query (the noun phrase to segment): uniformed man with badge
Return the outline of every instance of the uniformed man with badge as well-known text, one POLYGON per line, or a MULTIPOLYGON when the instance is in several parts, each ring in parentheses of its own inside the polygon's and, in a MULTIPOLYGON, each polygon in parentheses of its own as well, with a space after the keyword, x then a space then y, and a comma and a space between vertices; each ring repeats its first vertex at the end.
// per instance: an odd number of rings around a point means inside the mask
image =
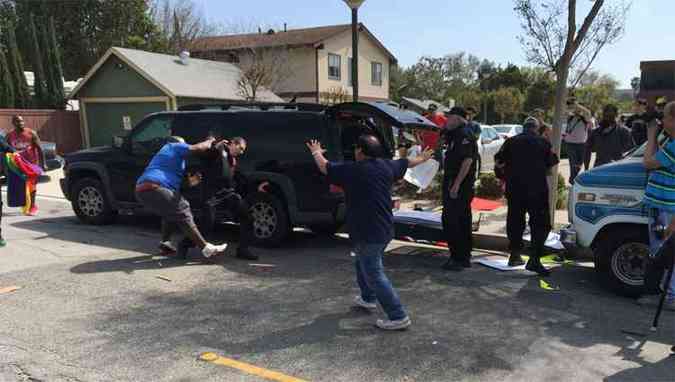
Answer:
POLYGON ((526 265, 526 269, 537 273, 543 276, 548 276, 551 272, 541 264, 540 258, 544 255, 545 243, 551 229, 549 202, 549 193, 547 179, 550 169, 558 163, 558 157, 553 151, 550 143, 537 133, 540 127, 538 119, 529 116, 523 124, 523 132, 507 140, 495 157, 496 165, 504 170, 506 186, 506 196, 508 203, 507 226, 507 234, 510 244, 511 253, 508 266, 519 266, 525 264, 521 256, 524 247, 523 238, 527 213, 529 220, 533 251, 526 265))
POLYGON ((450 253, 450 259, 443 265, 443 269, 455 271, 460 271, 471 266, 472 234, 472 220, 471 203, 474 196, 474 188, 478 150, 477 141, 468 125, 466 110, 461 107, 453 107, 447 114, 448 119, 445 129, 445 134, 447 147, 445 152, 443 188, 443 207, 442 222, 450 253))

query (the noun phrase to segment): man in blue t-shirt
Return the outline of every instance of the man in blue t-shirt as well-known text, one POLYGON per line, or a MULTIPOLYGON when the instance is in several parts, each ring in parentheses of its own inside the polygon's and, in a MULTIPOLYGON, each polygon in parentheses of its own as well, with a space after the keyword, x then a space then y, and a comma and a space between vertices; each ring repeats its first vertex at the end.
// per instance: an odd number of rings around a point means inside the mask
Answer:
POLYGON ((378 301, 388 316, 387 320, 377 320, 376 326, 385 330, 401 330, 410 326, 411 321, 404 309, 396 292, 383 270, 382 258, 386 248, 393 237, 392 189, 394 182, 402 179, 407 169, 425 162, 433 156, 433 150, 427 150, 420 156, 413 159, 389 160, 380 159, 384 151, 379 139, 373 135, 360 135, 354 149, 355 162, 334 163, 326 161, 320 142, 313 140, 307 144, 320 171, 327 176, 329 183, 342 187, 346 195, 346 213, 348 231, 356 256, 356 275, 361 294, 355 298, 355 305, 369 310, 376 309, 378 301))
MULTIPOLYGON (((159 248, 165 252, 177 252, 171 243, 171 236, 177 227, 185 234, 186 240, 200 248, 204 256, 208 258, 225 251, 227 244, 217 246, 207 242, 199 231, 194 221, 189 204, 182 196, 180 190, 186 167, 186 157, 192 153, 204 153, 216 146, 215 139, 211 138, 199 144, 187 145, 181 137, 171 137, 169 143, 165 144, 162 148, 152 159, 145 171, 137 181, 135 190, 137 199, 150 211, 162 217, 162 237, 159 248)), ((196 186, 201 180, 200 174, 187 177, 189 186, 196 186)), ((180 245, 186 251, 190 246, 180 245)), ((185 256, 185 252, 180 255, 185 256)))
MULTIPOLYGON (((648 138, 643 160, 644 167, 650 172, 644 196, 643 203, 649 210, 649 224, 650 252, 655 252, 667 238, 675 232, 675 101, 665 105, 662 122, 663 130, 668 138, 662 147, 658 147, 658 122, 655 118, 648 122, 647 132, 648 138), (666 227, 666 233, 659 232, 658 226, 666 227)), ((645 276, 645 284, 650 292, 658 291, 658 288, 649 288, 650 285, 658 285, 661 272, 655 267, 649 266, 645 276)), ((667 288, 666 309, 675 311, 675 277, 667 288)), ((646 296, 638 301, 642 303, 649 303, 659 300, 654 296, 646 296)))

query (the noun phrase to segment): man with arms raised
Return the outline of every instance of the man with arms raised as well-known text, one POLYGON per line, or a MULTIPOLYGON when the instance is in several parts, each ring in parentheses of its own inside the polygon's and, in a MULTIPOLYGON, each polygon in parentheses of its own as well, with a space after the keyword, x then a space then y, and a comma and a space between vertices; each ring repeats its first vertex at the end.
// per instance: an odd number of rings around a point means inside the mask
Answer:
POLYGON ((378 301, 387 315, 387 320, 377 320, 376 326, 384 330, 401 330, 411 326, 411 321, 390 281, 384 273, 382 260, 385 249, 393 238, 392 189, 393 183, 403 178, 407 168, 414 167, 430 159, 433 154, 433 150, 426 150, 419 156, 412 159, 389 160, 381 159, 384 151, 381 142, 376 136, 367 134, 359 137, 354 149, 355 162, 334 163, 326 161, 320 142, 313 140, 307 144, 320 171, 327 175, 329 183, 340 186, 345 190, 347 205, 347 226, 356 257, 356 274, 361 293, 354 301, 357 306, 370 310, 376 309, 378 301))

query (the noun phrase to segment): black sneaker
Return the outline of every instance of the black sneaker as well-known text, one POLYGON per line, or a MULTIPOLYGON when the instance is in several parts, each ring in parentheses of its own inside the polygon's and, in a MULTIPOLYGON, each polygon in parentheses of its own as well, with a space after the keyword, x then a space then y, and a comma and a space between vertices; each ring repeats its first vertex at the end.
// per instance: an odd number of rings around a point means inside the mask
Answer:
MULTIPOLYGON (((466 268, 467 268, 464 264, 450 260, 443 264, 441 268, 448 271, 458 272, 462 271, 466 268)), ((469 266, 470 268, 470 263, 469 266)))
POLYGON ((529 261, 528 261, 525 268, 526 270, 538 273, 541 276, 547 277, 551 275, 552 272, 548 269, 543 266, 540 262, 531 260, 529 261))
POLYGON ((516 267, 520 266, 525 265, 525 262, 520 255, 516 254, 512 254, 509 258, 508 262, 508 266, 511 267, 516 267))
POLYGON ((185 239, 180 242, 179 241, 178 247, 176 251, 176 257, 182 259, 187 259, 189 250, 193 247, 192 241, 188 239, 185 239))
POLYGON ((248 249, 241 249, 241 248, 237 250, 236 255, 237 258, 245 260, 258 260, 259 256, 254 254, 248 249))

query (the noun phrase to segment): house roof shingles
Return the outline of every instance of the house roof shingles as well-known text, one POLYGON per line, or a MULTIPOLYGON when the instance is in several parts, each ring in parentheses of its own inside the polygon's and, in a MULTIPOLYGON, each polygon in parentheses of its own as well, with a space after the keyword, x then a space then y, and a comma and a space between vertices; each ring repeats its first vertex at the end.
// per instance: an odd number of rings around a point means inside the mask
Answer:
MULTIPOLYGON (((351 30, 351 24, 345 24, 343 25, 337 25, 279 31, 271 34, 266 33, 238 34, 220 36, 206 37, 201 38, 194 42, 190 50, 195 53, 219 50, 234 50, 250 48, 262 48, 304 46, 310 45, 314 46, 328 39, 337 35, 351 30)), ((396 61, 395 56, 388 50, 384 46, 363 24, 359 24, 360 29, 364 32, 394 61, 396 61)))
MULTIPOLYGON (((166 55, 131 49, 113 47, 110 52, 119 57, 176 97, 187 97, 223 100, 243 100, 244 98, 238 91, 238 81, 240 77, 240 69, 232 64, 221 62, 190 58, 187 65, 182 64, 178 56, 166 55)), ((283 99, 266 89, 258 92, 258 100, 268 102, 283 102, 283 99)), ((72 93, 76 93, 98 68, 94 68, 72 93)))

